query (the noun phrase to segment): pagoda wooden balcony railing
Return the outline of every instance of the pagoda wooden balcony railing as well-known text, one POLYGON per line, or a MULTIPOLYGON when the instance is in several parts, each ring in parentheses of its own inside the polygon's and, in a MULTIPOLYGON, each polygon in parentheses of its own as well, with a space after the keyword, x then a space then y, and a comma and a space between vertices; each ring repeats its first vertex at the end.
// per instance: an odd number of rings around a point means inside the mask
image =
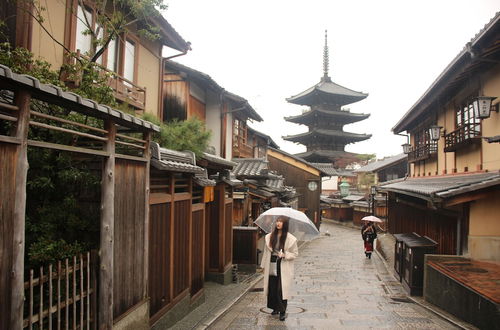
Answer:
POLYGON ((233 157, 246 158, 251 158, 254 156, 253 153, 253 147, 247 144, 241 139, 235 136, 233 138, 233 146, 232 151, 233 157))
POLYGON ((480 127, 480 123, 469 123, 471 124, 466 124, 451 132, 445 135, 445 145, 444 152, 452 152, 457 150, 467 145, 480 142, 481 136, 480 127))
POLYGON ((432 155, 437 154, 437 143, 433 143, 432 142, 426 144, 422 146, 420 146, 411 151, 408 155, 408 162, 412 163, 413 162, 424 160, 430 158, 432 155))
MULTIPOLYGON (((118 100, 122 102, 126 103, 139 110, 144 110, 146 101, 146 88, 140 87, 124 77, 104 67, 101 67, 101 71, 109 74, 110 78, 108 84, 113 90, 114 97, 118 100)), ((70 82, 74 84, 78 84, 79 82, 73 79, 66 78, 64 79, 66 82, 70 82)), ((71 63, 75 63, 76 59, 74 58, 70 58, 66 60, 71 63)), ((76 57, 85 57, 77 52, 76 57)))

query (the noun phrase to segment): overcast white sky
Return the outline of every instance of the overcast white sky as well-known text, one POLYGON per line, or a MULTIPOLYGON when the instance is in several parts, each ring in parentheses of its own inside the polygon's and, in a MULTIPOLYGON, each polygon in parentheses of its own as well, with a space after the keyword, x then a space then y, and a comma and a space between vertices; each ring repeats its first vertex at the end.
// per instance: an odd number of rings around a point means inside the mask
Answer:
POLYGON ((235 0, 165 0, 169 7, 164 16, 184 39, 192 43, 192 51, 174 60, 208 74, 224 88, 247 99, 265 121, 249 125, 270 136, 284 151, 295 153, 306 151, 304 146, 281 140, 281 136, 305 132, 308 127, 286 122, 282 117, 300 114, 303 107, 286 102, 286 98, 297 94, 319 82, 322 75, 324 36, 324 30, 328 29, 328 42, 330 54, 330 76, 334 82, 351 89, 370 94, 366 99, 345 107, 354 112, 372 114, 367 120, 343 127, 348 132, 372 134, 372 139, 347 146, 345 150, 360 153, 376 153, 378 158, 401 153, 405 138, 393 134, 391 129, 476 33, 500 10, 500 0, 421 0, 417 1, 389 0, 332 0, 328 1, 264 0, 245 1, 235 0))

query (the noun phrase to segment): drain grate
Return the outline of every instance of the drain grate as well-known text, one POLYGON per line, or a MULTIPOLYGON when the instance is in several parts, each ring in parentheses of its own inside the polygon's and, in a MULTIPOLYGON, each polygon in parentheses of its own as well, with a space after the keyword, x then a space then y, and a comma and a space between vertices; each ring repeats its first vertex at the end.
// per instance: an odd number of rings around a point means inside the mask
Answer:
POLYGON ((263 287, 254 287, 250 289, 249 292, 263 292, 263 287))

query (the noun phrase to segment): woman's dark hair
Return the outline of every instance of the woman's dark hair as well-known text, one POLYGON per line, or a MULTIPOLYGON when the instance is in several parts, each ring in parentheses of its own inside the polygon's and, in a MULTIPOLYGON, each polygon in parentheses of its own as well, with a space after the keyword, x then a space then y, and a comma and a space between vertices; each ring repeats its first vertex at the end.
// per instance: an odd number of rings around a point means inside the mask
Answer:
MULTIPOLYGON (((284 249, 284 247, 289 227, 289 218, 285 216, 281 216, 277 218, 276 222, 282 222, 283 225, 281 231, 281 235, 279 243, 279 249, 284 249)), ((271 249, 274 249, 276 242, 278 238, 278 230, 276 226, 277 225, 275 225, 270 237, 270 241, 269 245, 271 249)))

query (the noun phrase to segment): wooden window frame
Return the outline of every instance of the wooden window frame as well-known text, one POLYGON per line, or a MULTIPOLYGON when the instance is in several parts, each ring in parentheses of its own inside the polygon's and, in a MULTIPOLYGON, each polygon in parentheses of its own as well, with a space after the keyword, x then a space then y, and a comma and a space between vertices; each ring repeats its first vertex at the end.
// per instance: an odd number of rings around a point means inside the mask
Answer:
MULTIPOLYGON (((140 53, 139 50, 141 44, 139 37, 128 31, 116 36, 117 48, 117 60, 116 71, 111 71, 123 77, 124 71, 125 42, 127 39, 135 44, 134 65, 134 72, 133 83, 136 84, 138 76, 138 66, 140 53)), ((64 45, 68 50, 76 52, 76 42, 77 11, 80 4, 80 0, 68 0, 66 13, 65 38, 64 45)), ((97 11, 95 3, 89 0, 84 0, 83 5, 92 12, 92 27, 94 27, 96 23, 97 11)), ((108 49, 106 49, 101 56, 102 60, 100 65, 105 69, 110 71, 112 70, 107 69, 108 49)))

